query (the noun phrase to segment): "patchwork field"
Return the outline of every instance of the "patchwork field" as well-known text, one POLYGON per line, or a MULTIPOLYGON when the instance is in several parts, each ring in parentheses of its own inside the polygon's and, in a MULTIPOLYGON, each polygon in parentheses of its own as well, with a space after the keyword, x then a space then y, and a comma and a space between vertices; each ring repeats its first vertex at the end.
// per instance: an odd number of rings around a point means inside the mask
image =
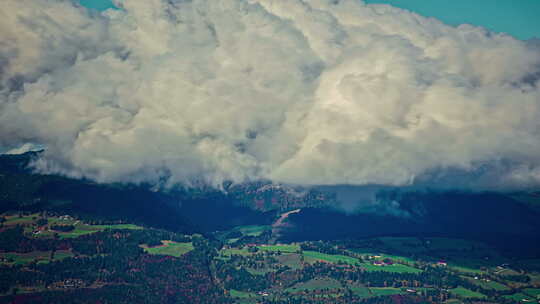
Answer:
POLYGON ((25 232, 26 233, 36 238, 50 238, 57 237, 61 239, 70 238, 76 238, 80 236, 106 230, 107 229, 142 229, 142 227, 132 224, 97 225, 91 225, 76 219, 69 216, 43 216, 38 213, 22 216, 20 215, 4 215, 2 216, 4 220, 3 225, 6 227, 13 227, 19 225, 23 227, 25 232), (71 226, 73 230, 67 231, 54 230, 54 227, 61 227, 63 226, 71 226))
MULTIPOLYGON (((392 237, 352 241, 348 247, 346 241, 318 241, 287 244, 266 244, 263 239, 268 236, 269 226, 241 226, 228 231, 216 232, 218 236, 232 236, 212 245, 219 253, 211 263, 211 271, 227 290, 222 293, 230 295, 236 304, 256 304, 271 299, 293 298, 302 301, 342 304, 353 298, 356 302, 378 300, 369 298, 401 294, 405 297, 451 298, 444 303, 465 303, 479 301, 492 302, 502 296, 509 302, 525 302, 540 299, 540 273, 519 268, 520 263, 503 262, 496 252, 474 242, 441 238, 400 238, 392 237), (448 278, 446 282, 436 279, 442 276, 448 278), (448 261, 448 267, 444 265, 441 261, 448 261)), ((59 247, 65 244, 79 244, 85 240, 96 243, 94 238, 75 238, 100 231, 109 236, 109 242, 126 241, 132 236, 140 235, 131 241, 133 246, 143 248, 147 254, 181 257, 178 261, 195 257, 187 253, 198 249, 190 242, 194 236, 184 237, 175 242, 161 231, 147 244, 162 244, 150 247, 141 243, 149 229, 130 224, 92 225, 68 216, 49 216, 41 214, 25 215, 3 215, 3 231, 15 231, 27 241, 58 243, 57 251, 37 251, 40 247, 32 247, 32 252, 24 253, 6 252, 0 253, 0 264, 6 267, 49 267, 56 264, 39 265, 68 259, 64 263, 73 263, 68 258, 74 255, 85 258, 99 256, 95 252, 85 253, 74 251, 76 247, 59 247), (107 229, 145 230, 129 233, 119 233, 107 229)), ((38 283, 20 287, 19 294, 41 292, 46 289, 38 283)), ((87 245, 79 246, 77 250, 86 250, 87 245)), ((63 286, 61 282, 53 282, 54 286, 63 286)), ((131 250, 135 254, 141 254, 141 250, 131 250)))

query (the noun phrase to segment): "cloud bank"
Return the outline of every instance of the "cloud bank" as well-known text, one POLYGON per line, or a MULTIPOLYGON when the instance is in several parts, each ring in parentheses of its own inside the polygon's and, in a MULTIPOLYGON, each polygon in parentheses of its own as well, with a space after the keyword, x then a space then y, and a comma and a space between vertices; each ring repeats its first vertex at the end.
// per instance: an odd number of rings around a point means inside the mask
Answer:
POLYGON ((102 182, 141 182, 175 184, 238 182, 262 179, 305 185, 330 185, 334 184, 407 186, 412 185, 500 188, 533 187, 540 184, 540 49, 538 43, 522 41, 465 24, 456 28, 387 5, 368 5, 356 0, 153 0, 116 2, 121 9, 93 13, 66 0, 4 0, 0 12, 0 147, 18 147, 30 141, 48 147, 35 166, 38 171, 93 179, 102 182))

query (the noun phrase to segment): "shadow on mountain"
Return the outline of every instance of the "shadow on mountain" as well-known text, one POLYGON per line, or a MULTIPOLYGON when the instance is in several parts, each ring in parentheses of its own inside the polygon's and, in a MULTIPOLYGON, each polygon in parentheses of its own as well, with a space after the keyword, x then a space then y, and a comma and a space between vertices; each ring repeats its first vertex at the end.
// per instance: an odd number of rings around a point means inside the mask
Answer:
POLYGON ((270 223, 274 213, 260 213, 245 207, 234 206, 229 197, 217 190, 195 195, 186 189, 168 193, 152 191, 149 186, 109 184, 98 184, 90 181, 73 179, 52 175, 33 174, 26 169, 32 158, 38 156, 39 152, 33 152, 20 155, 0 155, 0 212, 13 210, 34 211, 48 210, 56 212, 64 212, 77 215, 90 220, 123 220, 158 228, 188 233, 195 232, 206 232, 230 228, 234 226, 261 223, 270 223))
POLYGON ((287 241, 344 239, 349 238, 366 238, 382 236, 448 237, 475 240, 485 242, 512 255, 519 256, 528 255, 537 257, 540 253, 540 214, 525 204, 518 202, 503 194, 493 193, 453 193, 417 193, 399 194, 398 200, 402 209, 413 215, 409 217, 398 217, 373 214, 349 214, 329 209, 305 209, 301 212, 290 216, 290 220, 295 228, 287 232, 282 239, 287 241))

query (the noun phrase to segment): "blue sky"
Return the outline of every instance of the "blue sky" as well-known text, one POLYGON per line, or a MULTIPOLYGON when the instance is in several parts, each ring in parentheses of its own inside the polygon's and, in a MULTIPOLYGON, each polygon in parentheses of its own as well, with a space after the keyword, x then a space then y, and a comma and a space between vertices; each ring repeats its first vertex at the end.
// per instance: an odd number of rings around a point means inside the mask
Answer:
MULTIPOLYGON (((532 37, 540 37, 540 0, 426 0, 364 0, 368 3, 384 3, 410 10, 422 15, 437 18, 448 24, 455 25, 466 23, 482 26, 496 32, 504 32, 521 39, 528 39, 532 37)), ((113 7, 111 0, 80 0, 83 5, 95 9, 102 10, 113 7)))
POLYGON ((79 0, 82 5, 87 7, 99 10, 106 10, 106 9, 114 7, 111 1, 112 0, 79 0))
POLYGON ((455 25, 466 23, 482 26, 496 32, 504 32, 521 39, 528 39, 534 37, 540 38, 540 0, 428 0, 364 0, 368 3, 384 3, 409 10, 425 16, 434 17, 448 24, 455 25))

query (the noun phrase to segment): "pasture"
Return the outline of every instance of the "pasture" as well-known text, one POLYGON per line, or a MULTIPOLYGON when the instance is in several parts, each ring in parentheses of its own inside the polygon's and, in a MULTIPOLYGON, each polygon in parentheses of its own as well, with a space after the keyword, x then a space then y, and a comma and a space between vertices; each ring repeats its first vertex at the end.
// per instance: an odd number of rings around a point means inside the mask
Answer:
POLYGON ((370 288, 370 289, 372 296, 386 296, 391 295, 402 294, 405 292, 398 288, 383 287, 385 288, 370 288))
POLYGON ((394 263, 393 265, 377 266, 370 263, 362 263, 361 262, 360 267, 364 268, 367 271, 381 271, 386 272, 407 273, 419 273, 423 271, 406 265, 394 263))
POLYGON ((510 288, 505 285, 495 281, 491 281, 480 280, 469 278, 467 278, 470 282, 485 289, 490 289, 500 291, 509 290, 510 288))
POLYGON ((314 251, 303 251, 303 254, 305 258, 305 261, 308 262, 312 263, 318 261, 322 261, 332 263, 338 263, 340 262, 352 265, 355 265, 359 263, 359 260, 355 258, 347 256, 341 255, 332 255, 318 252, 314 251))
POLYGON ((266 245, 258 246, 259 250, 264 251, 272 251, 286 253, 294 253, 300 250, 300 246, 295 244, 281 244, 279 245, 266 245))
POLYGON ((292 253, 290 254, 283 254, 277 257, 278 262, 293 269, 300 269, 302 266, 302 257, 300 254, 292 253))
POLYGON ((318 277, 308 281, 295 284, 294 286, 286 289, 286 291, 293 293, 316 290, 327 289, 334 289, 341 288, 341 284, 337 280, 329 278, 323 277, 318 277))
POLYGON ((187 243, 180 243, 169 241, 162 241, 163 245, 160 246, 150 247, 142 245, 141 246, 145 251, 150 254, 161 255, 167 255, 177 257, 179 257, 189 252, 194 249, 194 248, 191 242, 187 243))
POLYGON ((486 296, 478 292, 473 291, 462 287, 456 287, 458 288, 451 289, 450 292, 451 293, 457 296, 465 299, 474 298, 478 298, 482 299, 487 297, 486 296))
POLYGON ((238 231, 242 233, 243 235, 248 236, 259 236, 263 233, 272 229, 271 226, 265 225, 250 225, 248 226, 242 226, 236 227, 232 230, 234 231, 238 231))
POLYGON ((531 302, 535 300, 535 298, 524 293, 514 293, 516 294, 502 296, 504 297, 503 298, 511 300, 518 302, 531 302))
POLYGON ((53 261, 57 261, 74 256, 70 251, 59 250, 54 253, 52 261, 50 251, 35 251, 27 253, 11 253, 13 252, 5 253, 0 253, 0 257, 3 260, 0 264, 9 265, 24 265, 32 262, 41 263, 48 263, 53 261))

